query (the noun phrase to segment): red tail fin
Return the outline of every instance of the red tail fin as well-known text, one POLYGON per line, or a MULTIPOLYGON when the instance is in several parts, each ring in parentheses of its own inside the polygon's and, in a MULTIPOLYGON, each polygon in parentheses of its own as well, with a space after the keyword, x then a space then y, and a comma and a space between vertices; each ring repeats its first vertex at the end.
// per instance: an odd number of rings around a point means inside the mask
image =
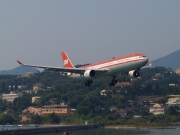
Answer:
POLYGON ((64 65, 64 67, 69 68, 74 68, 74 67, 67 55, 66 52, 61 52, 62 57, 64 65))

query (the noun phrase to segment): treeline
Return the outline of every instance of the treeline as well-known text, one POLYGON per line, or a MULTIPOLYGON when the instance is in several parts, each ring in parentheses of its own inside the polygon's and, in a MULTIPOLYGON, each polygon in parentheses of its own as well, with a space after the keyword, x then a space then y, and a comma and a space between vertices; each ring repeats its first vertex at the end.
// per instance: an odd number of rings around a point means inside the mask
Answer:
MULTIPOLYGON (((94 83, 89 87, 85 87, 84 82, 86 80, 78 80, 69 78, 62 76, 58 73, 50 73, 46 72, 38 73, 33 76, 29 78, 24 77, 18 78, 15 76, 0 76, 0 93, 8 93, 13 90, 8 87, 14 85, 25 85, 28 87, 25 89, 32 89, 32 86, 37 83, 42 83, 45 91, 40 91, 35 94, 25 94, 24 90, 20 90, 24 95, 22 97, 15 99, 13 103, 8 103, 4 101, 0 100, 0 118, 1 124, 8 123, 19 123, 20 119, 19 115, 20 115, 22 111, 30 106, 39 107, 51 104, 50 99, 54 98, 54 104, 59 104, 65 102, 71 108, 77 109, 75 113, 71 115, 63 115, 63 116, 54 114, 46 116, 38 116, 36 115, 32 117, 32 123, 40 124, 45 123, 67 123, 82 124, 87 121, 90 123, 102 125, 107 124, 122 124, 155 123, 180 122, 180 113, 176 110, 180 110, 179 106, 169 107, 165 115, 161 115, 155 116, 149 113, 149 108, 146 106, 139 106, 138 100, 145 96, 156 96, 163 97, 157 102, 162 103, 167 103, 168 95, 173 94, 180 94, 180 77, 171 70, 163 67, 154 68, 146 69, 141 70, 141 79, 132 82, 132 86, 126 87, 109 87, 109 83, 111 80, 111 78, 100 78, 93 80, 94 83), (113 106, 119 109, 118 110, 122 109, 126 111, 127 116, 123 118, 119 116, 116 111, 111 111, 109 108, 113 106), (34 96, 41 96, 40 102, 32 104, 30 99, 34 96), (6 109, 11 109, 16 113, 12 116, 2 114, 6 109), (111 90, 113 93, 107 93, 107 96, 100 95, 100 90, 111 90), (157 73, 161 74, 156 81, 152 80, 152 77, 157 73), (136 104, 133 106, 128 105, 128 100, 133 100, 136 104), (134 115, 141 115, 141 118, 133 118, 134 115), (47 87, 52 87, 53 89, 47 91, 47 87), (175 86, 169 86, 169 84, 175 84, 175 86), (8 118, 9 120, 5 119, 8 118)), ((118 81, 124 82, 126 81, 131 82, 131 78, 126 75, 121 75, 117 77, 118 81)))

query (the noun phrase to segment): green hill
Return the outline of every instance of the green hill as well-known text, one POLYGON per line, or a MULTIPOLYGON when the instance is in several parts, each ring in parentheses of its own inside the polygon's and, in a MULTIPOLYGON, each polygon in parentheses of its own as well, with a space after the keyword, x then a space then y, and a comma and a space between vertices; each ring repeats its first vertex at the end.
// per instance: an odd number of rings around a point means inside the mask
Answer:
POLYGON ((165 56, 152 61, 153 63, 153 67, 162 66, 162 67, 171 68, 175 71, 177 68, 180 68, 180 60, 179 62, 180 54, 180 50, 179 50, 177 51, 176 51, 170 54, 165 56))
POLYGON ((21 66, 17 67, 11 70, 4 70, 0 71, 0 74, 3 75, 20 75, 24 76, 26 72, 36 72, 34 73, 40 72, 35 68, 34 68, 26 66, 21 66))

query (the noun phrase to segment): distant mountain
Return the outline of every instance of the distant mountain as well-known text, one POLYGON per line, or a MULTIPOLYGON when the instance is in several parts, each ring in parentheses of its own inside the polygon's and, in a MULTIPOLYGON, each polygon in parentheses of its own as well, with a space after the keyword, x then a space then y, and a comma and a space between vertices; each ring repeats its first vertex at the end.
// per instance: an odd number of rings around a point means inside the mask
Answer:
POLYGON ((4 70, 0 71, 0 74, 3 75, 20 75, 24 76, 26 72, 36 72, 34 73, 40 72, 35 68, 34 68, 26 66, 21 66, 17 67, 11 70, 4 70))
POLYGON ((165 56, 152 61, 153 65, 153 67, 161 66, 164 67, 173 69, 174 71, 178 68, 180 68, 180 50, 176 51, 170 54, 165 56))

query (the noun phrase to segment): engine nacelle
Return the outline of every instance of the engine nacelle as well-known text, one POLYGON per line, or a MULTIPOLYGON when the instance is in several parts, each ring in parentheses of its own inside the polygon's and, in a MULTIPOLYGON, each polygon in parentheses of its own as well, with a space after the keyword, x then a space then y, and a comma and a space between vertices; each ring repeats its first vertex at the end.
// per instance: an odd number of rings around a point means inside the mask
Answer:
POLYGON ((88 78, 92 78, 95 77, 95 71, 93 70, 86 70, 84 73, 84 77, 88 78))
POLYGON ((139 71, 137 70, 131 70, 133 71, 129 71, 129 76, 132 77, 139 77, 140 75, 139 71))

